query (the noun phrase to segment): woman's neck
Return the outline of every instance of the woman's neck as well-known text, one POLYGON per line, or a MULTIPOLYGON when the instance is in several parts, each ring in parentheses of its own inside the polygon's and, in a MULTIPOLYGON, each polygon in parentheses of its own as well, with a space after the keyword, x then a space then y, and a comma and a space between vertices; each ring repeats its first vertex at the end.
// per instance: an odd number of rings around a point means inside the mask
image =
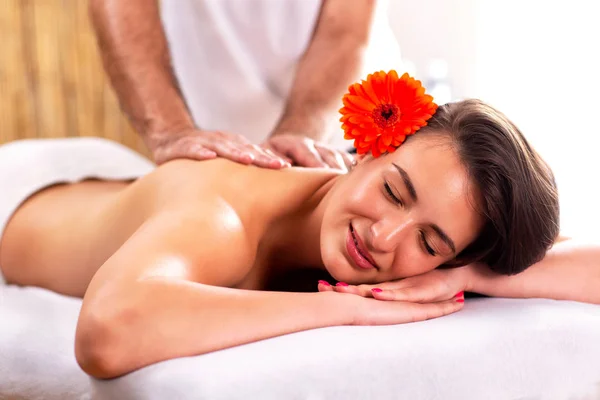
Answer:
MULTIPOLYGON (((324 269, 321 257, 320 242, 320 232, 324 213, 328 200, 328 193, 340 176, 332 176, 320 182, 318 187, 311 188, 301 205, 275 221, 262 241, 271 257, 270 263, 279 269, 319 268, 324 269)), ((305 185, 305 181, 299 181, 297 185, 305 185)))

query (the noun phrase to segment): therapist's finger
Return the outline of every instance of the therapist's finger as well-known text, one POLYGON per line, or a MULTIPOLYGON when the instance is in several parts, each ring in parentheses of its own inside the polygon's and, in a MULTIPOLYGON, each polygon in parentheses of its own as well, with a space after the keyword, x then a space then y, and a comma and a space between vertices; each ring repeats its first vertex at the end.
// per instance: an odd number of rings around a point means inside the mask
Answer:
POLYGON ((215 158, 218 156, 216 152, 206 148, 200 144, 194 143, 189 146, 181 146, 176 150, 174 156, 172 154, 170 158, 179 158, 179 157, 195 159, 199 160, 203 160, 215 158))
POLYGON ((355 164, 356 166, 356 160, 353 155, 347 152, 343 151, 339 152, 339 153, 342 158, 343 159, 347 169, 350 170, 355 164))
POLYGON ((232 143, 227 142, 223 142, 214 144, 213 150, 221 157, 226 158, 235 162, 248 165, 254 162, 255 158, 254 154, 250 151, 242 146, 238 146, 232 143))
POLYGON ((328 166, 324 161, 312 143, 308 141, 302 141, 300 142, 296 142, 295 145, 288 150, 287 155, 291 157, 297 165, 304 167, 323 168, 328 166))
POLYGON ((287 162, 290 167, 293 162, 293 160, 274 149, 268 145, 263 144, 261 147, 262 150, 266 152, 266 153, 280 158, 286 162, 287 162))
POLYGON ((184 137, 163 144, 159 146, 153 146, 152 151, 153 157, 155 162, 160 165, 170 160, 180 158, 184 158, 196 160, 203 160, 215 158, 219 155, 216 152, 205 146, 194 137, 184 137))
POLYGON ((284 167, 291 167, 293 161, 289 158, 276 151, 270 147, 269 146, 261 145, 255 145, 261 152, 265 153, 273 158, 281 160, 284 164, 284 167))
POLYGON ((251 151, 254 156, 253 164, 265 168, 271 168, 278 169, 284 167, 289 166, 289 163, 285 160, 278 156, 273 153, 270 154, 258 145, 250 144, 245 147, 251 151))
POLYGON ((321 157, 328 166, 335 169, 340 169, 347 172, 347 169, 343 158, 338 152, 323 146, 315 145, 315 147, 319 153, 321 157))

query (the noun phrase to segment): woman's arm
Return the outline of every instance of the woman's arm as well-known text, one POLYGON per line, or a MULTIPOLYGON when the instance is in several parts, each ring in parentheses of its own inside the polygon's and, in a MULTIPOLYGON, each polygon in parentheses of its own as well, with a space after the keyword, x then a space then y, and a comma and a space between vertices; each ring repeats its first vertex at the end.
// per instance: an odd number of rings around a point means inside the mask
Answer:
POLYGON ((82 369, 91 375, 101 378, 115 377, 155 362, 177 357, 204 353, 283 334, 313 328, 351 323, 351 317, 335 307, 338 297, 316 293, 283 293, 240 290, 220 286, 233 286, 246 275, 254 259, 252 240, 246 234, 235 214, 224 205, 198 204, 199 208, 206 207, 222 217, 193 215, 193 210, 164 213, 149 220, 103 265, 94 277, 86 293, 78 323, 76 338, 76 357, 82 369))
POLYGON ((212 210, 211 215, 194 215, 194 210, 180 210, 155 216, 144 224, 96 273, 85 295, 76 333, 76 357, 83 371, 100 379, 116 377, 153 363, 178 357, 196 355, 281 335, 315 328, 348 324, 365 325, 405 323, 438 317, 460 310, 461 304, 452 301, 427 304, 388 303, 335 293, 294 293, 254 291, 228 288, 240 281, 251 270, 257 241, 247 234, 236 214, 224 202, 194 204, 195 210, 212 210))
POLYGON ((600 245, 578 243, 572 240, 559 239, 543 260, 531 266, 523 272, 512 276, 500 275, 490 270, 488 266, 479 263, 457 268, 438 269, 413 277, 373 285, 345 286, 332 286, 320 284, 318 290, 357 294, 366 297, 373 297, 379 300, 419 302, 428 302, 444 300, 456 296, 460 297, 464 291, 474 292, 490 296, 522 298, 545 298, 576 301, 600 304, 600 245))
POLYGON ((513 276, 505 276, 494 273, 486 265, 475 265, 467 267, 471 269, 468 290, 491 296, 525 298, 545 298, 576 301, 600 304, 600 245, 579 243, 574 240, 558 241, 541 261, 531 266, 523 272, 513 276))

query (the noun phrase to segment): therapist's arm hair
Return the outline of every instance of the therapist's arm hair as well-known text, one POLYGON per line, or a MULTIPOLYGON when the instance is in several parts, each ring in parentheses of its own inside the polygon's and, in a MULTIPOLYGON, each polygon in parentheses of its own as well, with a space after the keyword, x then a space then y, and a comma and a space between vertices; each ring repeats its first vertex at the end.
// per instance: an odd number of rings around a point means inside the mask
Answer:
POLYGON ((374 15, 377 4, 377 0, 324 0, 312 39, 298 66, 292 88, 283 113, 273 134, 288 133, 298 133, 316 140, 327 140, 328 124, 340 106, 340 100, 350 84, 358 79, 369 38, 374 15))
POLYGON ((147 141, 149 135, 170 131, 179 131, 195 127, 193 121, 180 90, 170 62, 170 53, 159 13, 158 0, 90 0, 89 7, 90 16, 95 30, 104 66, 118 97, 121 106, 138 133, 147 141))

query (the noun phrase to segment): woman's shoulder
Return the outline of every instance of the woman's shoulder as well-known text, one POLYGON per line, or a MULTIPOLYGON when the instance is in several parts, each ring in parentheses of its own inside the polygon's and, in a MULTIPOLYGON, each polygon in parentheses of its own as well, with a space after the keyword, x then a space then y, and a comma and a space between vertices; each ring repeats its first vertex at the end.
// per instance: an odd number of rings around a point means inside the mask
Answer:
POLYGON ((273 170, 238 164, 225 159, 216 159, 208 161, 176 160, 162 165, 149 175, 136 182, 138 200, 152 198, 153 214, 175 210, 183 210, 191 216, 209 213, 217 213, 216 218, 231 218, 233 213, 246 227, 251 226, 253 231, 261 231, 260 227, 265 227, 271 220, 302 206, 323 184, 339 174, 328 170, 297 168, 290 168, 283 170, 273 170), (227 214, 222 210, 228 209, 227 214))
POLYGON ((262 168, 240 164, 220 158, 207 161, 177 160, 164 164, 155 171, 151 179, 155 188, 159 190, 161 197, 165 197, 176 203, 182 201, 186 202, 218 197, 225 200, 237 208, 246 208, 250 205, 261 208, 264 206, 273 207, 283 202, 288 203, 290 197, 302 198, 313 194, 319 187, 339 174, 339 172, 324 169, 290 168, 278 170, 262 168))
POLYGON ((205 162, 179 160, 167 163, 131 185, 122 203, 122 212, 137 212, 139 208, 145 207, 144 217, 138 226, 155 227, 154 232, 164 236, 159 242, 167 240, 180 248, 180 253, 191 261, 204 259, 207 251, 215 253, 225 252, 229 263, 232 257, 240 262, 240 272, 250 265, 260 242, 271 225, 277 218, 305 206, 307 200, 328 181, 340 174, 331 171, 303 169, 270 170, 236 164, 230 161, 218 159, 205 162))

